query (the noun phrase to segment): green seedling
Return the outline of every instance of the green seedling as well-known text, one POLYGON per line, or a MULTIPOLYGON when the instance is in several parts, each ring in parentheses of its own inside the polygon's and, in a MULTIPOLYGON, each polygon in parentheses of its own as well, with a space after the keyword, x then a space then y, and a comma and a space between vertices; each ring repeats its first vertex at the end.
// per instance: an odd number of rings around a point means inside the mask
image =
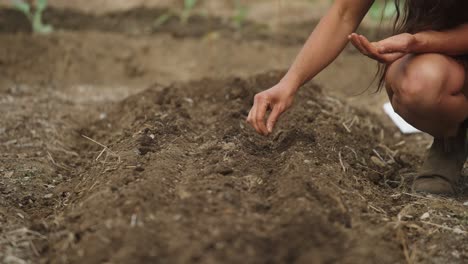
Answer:
POLYGON ((36 0, 35 5, 34 12, 31 5, 23 0, 13 0, 13 4, 15 8, 22 12, 29 20, 32 26, 33 32, 43 34, 47 34, 53 32, 53 26, 44 24, 42 20, 42 16, 47 7, 47 0, 36 0))
POLYGON ((181 23, 183 24, 187 24, 189 20, 193 13, 193 9, 194 9, 198 1, 199 0, 184 0, 184 5, 182 10, 177 12, 171 11, 164 14, 160 16, 155 20, 154 25, 154 26, 159 27, 163 25, 169 21, 172 17, 178 17, 181 23))
POLYGON ((242 28, 242 26, 243 26, 248 14, 248 8, 240 3, 240 0, 236 0, 236 9, 235 14, 232 19, 234 24, 237 28, 242 28))
POLYGON ((180 17, 182 24, 186 24, 188 21, 196 4, 197 4, 197 0, 184 0, 184 8, 180 16, 180 17))

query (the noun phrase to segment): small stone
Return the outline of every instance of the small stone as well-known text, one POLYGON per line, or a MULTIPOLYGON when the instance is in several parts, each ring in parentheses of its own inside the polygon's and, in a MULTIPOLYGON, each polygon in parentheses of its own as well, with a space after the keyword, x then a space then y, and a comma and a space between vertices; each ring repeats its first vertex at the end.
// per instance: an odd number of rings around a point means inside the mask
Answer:
POLYGON ((44 196, 45 199, 49 199, 53 197, 53 195, 54 194, 50 193, 45 195, 44 196))
POLYGON ((235 171, 232 168, 224 166, 218 166, 215 168, 215 172, 225 176, 233 173, 235 171))
POLYGON ((412 220, 414 217, 411 215, 402 215, 400 219, 400 220, 409 221, 407 220, 412 220))
POLYGON ((174 221, 178 221, 182 219, 182 215, 178 214, 174 215, 173 219, 174 221))
POLYGON ((139 164, 135 167, 135 171, 140 172, 142 172, 146 169, 140 164, 139 164))
POLYGON ((372 171, 368 173, 367 176, 370 181, 376 184, 377 184, 382 180, 382 176, 379 173, 372 171))
POLYGON ((194 100, 190 98, 184 98, 185 101, 191 105, 195 104, 194 103, 194 100))
POLYGON ((464 206, 468 206, 468 201, 467 201, 463 203, 464 206))
POLYGON ((461 255, 459 251, 455 250, 453 251, 451 252, 453 253, 451 253, 453 257, 457 258, 458 260, 461 256, 461 255))
POLYGON ((385 162, 382 161, 382 160, 375 156, 372 156, 371 159, 372 162, 379 167, 383 168, 387 166, 385 162))
POLYGON ((400 163, 404 165, 408 165, 412 164, 412 162, 409 156, 407 155, 401 154, 403 155, 399 155, 398 154, 397 159, 400 163))
POLYGON ((176 194, 180 197, 179 198, 183 200, 191 197, 191 194, 187 191, 183 189, 180 189, 176 190, 176 194))
POLYGON ((230 142, 228 143, 223 144, 222 149, 227 151, 230 150, 234 150, 236 147, 235 143, 230 142))
POLYGON ((455 234, 466 234, 466 232, 457 227, 458 228, 454 228, 453 230, 455 234))
POLYGON ((423 214, 420 218, 422 220, 428 219, 430 216, 429 212, 427 212, 423 214))

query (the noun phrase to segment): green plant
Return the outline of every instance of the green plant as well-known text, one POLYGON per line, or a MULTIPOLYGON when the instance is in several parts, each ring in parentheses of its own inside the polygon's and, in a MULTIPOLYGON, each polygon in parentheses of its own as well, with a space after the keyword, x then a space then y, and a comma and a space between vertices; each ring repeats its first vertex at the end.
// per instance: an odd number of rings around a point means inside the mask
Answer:
POLYGON ((240 0, 236 0, 235 9, 236 7, 235 14, 232 19, 233 19, 234 24, 237 28, 241 28, 243 25, 247 17, 248 13, 248 7, 244 5, 241 4, 240 0))
POLYGON ((392 18, 396 13, 396 9, 395 5, 391 4, 387 4, 387 2, 377 1, 375 1, 371 8, 369 12, 371 18, 375 20, 379 20, 380 19, 384 20, 392 18))
POLYGON ((13 0, 13 4, 15 8, 22 12, 29 20, 31 22, 32 28, 35 33, 45 34, 53 32, 53 26, 44 24, 42 20, 42 15, 47 7, 47 0, 36 0, 35 5, 34 12, 31 5, 23 0, 13 0))
POLYGON ((197 0, 184 0, 184 7, 180 16, 181 22, 185 25, 188 21, 196 4, 197 4, 197 0))
POLYGON ((184 4, 182 10, 178 12, 170 11, 160 16, 155 20, 154 25, 154 26, 158 27, 163 25, 173 17, 178 17, 181 23, 183 24, 187 24, 189 20, 193 13, 193 9, 194 9, 198 1, 199 0, 184 0, 184 4))

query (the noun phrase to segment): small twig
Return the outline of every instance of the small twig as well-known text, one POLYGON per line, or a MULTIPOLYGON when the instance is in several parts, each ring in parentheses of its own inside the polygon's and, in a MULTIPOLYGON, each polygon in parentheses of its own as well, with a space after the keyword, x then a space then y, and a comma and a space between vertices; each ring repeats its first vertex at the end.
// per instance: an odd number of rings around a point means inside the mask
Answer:
POLYGON ((348 146, 345 146, 345 148, 349 149, 354 155, 356 160, 358 160, 358 156, 356 151, 352 148, 348 146))
POLYGON ((363 165, 359 163, 356 163, 356 165, 369 170, 374 172, 382 176, 384 176, 384 174, 369 167, 363 165))
MULTIPOLYGON (((104 148, 102 150, 96 158, 95 160, 98 161, 103 154, 107 152, 107 154, 111 154, 113 156, 118 158, 118 163, 122 162, 120 156, 115 153, 109 149, 109 147, 91 138, 84 135, 82 135, 82 137, 104 148)), ((107 159, 107 156, 106 157, 107 159)))
POLYGON ((379 147, 383 149, 383 151, 384 149, 387 155, 393 163, 395 163, 395 159, 394 158, 398 152, 399 151, 394 151, 390 149, 390 148, 383 144, 379 144, 379 147))
POLYGON ((74 169, 70 167, 64 164, 65 165, 58 164, 53 157, 49 151, 47 151, 47 155, 49 160, 51 161, 53 165, 59 168, 61 168, 65 170, 70 171, 74 169))
POLYGON ((446 230, 451 231, 457 234, 467 234, 467 232, 463 230, 459 229, 455 229, 450 227, 445 226, 433 223, 424 221, 421 221, 421 223, 422 223, 436 227, 446 230))
POLYGON ((406 141, 403 140, 394 145, 396 147, 398 147, 406 144, 406 141))
POLYGON ((21 233, 26 234, 30 234, 38 237, 42 239, 46 239, 46 237, 38 232, 30 230, 25 227, 21 228, 7 232, 7 234, 13 235, 14 234, 21 233))
POLYGON ((89 191, 90 191, 95 187, 98 182, 99 181, 95 181, 92 185, 88 190, 89 191))
POLYGON ((345 128, 348 133, 351 133, 351 131, 349 127, 343 122, 342 124, 344 128, 345 128))
POLYGON ((387 215, 387 212, 381 208, 376 206, 374 206, 370 203, 367 205, 372 209, 376 211, 385 214, 383 215, 387 215))
POLYGON ((49 151, 47 151, 47 153, 48 157, 53 164, 53 165, 57 165, 54 159, 49 151))
POLYGON ((327 101, 336 105, 341 106, 343 105, 341 101, 338 99, 332 97, 326 96, 324 96, 325 101, 327 101))
POLYGON ((342 158, 341 151, 338 153, 339 159, 339 161, 341 165, 343 172, 346 172, 347 170, 343 162, 342 158))
POLYGON ((403 192, 401 193, 412 197, 413 197, 421 199, 430 200, 437 200, 436 198, 432 198, 419 195, 405 192, 403 192))
POLYGON ((33 252, 36 257, 39 257, 40 255, 33 241, 30 241, 30 246, 33 252))
POLYGON ((357 116, 354 116, 349 125, 350 130, 354 124, 359 120, 357 116))
POLYGON ((132 214, 130 224, 131 227, 135 227, 137 223, 137 216, 136 214, 132 214))
POLYGON ((107 149, 108 147, 97 141, 91 138, 84 135, 81 136, 84 137, 86 139, 87 139, 92 142, 99 145, 100 146, 107 149))
POLYGON ((380 160, 386 164, 388 163, 382 158, 382 157, 379 152, 377 152, 374 148, 373 151, 380 160))
POLYGON ((338 116, 326 110, 322 109, 320 111, 321 113, 330 117, 338 117, 338 116))
POLYGON ((406 262, 409 264, 413 263, 409 252, 408 243, 406 236, 401 225, 399 225, 397 231, 397 236, 399 239, 402 247, 406 262))
POLYGON ((96 157, 96 161, 99 160, 99 159, 106 150, 108 150, 108 148, 103 148, 99 155, 96 157))

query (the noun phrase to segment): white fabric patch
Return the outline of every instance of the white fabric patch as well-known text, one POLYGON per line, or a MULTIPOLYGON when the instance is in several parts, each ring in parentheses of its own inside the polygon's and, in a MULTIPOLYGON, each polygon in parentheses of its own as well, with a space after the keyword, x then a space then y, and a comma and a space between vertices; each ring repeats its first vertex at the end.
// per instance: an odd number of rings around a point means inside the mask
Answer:
POLYGON ((420 131, 409 124, 400 116, 395 112, 390 102, 384 104, 383 108, 385 112, 391 119, 394 123, 400 130, 403 134, 421 133, 420 132, 422 131, 420 131))

